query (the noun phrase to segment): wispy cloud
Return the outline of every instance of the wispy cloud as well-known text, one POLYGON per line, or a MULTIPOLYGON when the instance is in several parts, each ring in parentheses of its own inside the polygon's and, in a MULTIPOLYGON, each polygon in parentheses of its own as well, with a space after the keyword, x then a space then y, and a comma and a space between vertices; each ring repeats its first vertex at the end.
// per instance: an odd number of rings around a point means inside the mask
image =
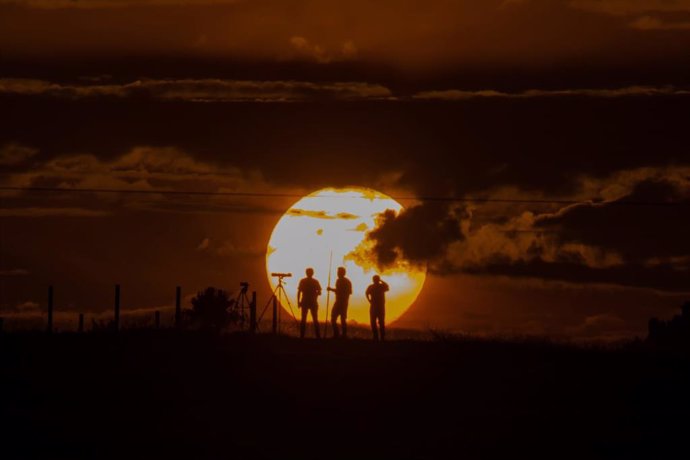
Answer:
POLYGON ((343 220, 351 220, 356 219, 360 217, 350 213, 343 212, 334 214, 321 210, 322 211, 307 210, 296 208, 291 208, 287 213, 288 215, 295 216, 301 216, 314 218, 321 219, 334 220, 338 219, 343 220))
MULTIPOLYGON (((671 86, 630 86, 618 88, 584 88, 549 90, 535 89, 519 92, 507 92, 490 89, 478 90, 453 89, 421 91, 409 97, 395 94, 389 89, 379 84, 363 82, 343 82, 321 83, 298 81, 248 81, 215 79, 143 80, 120 84, 66 84, 33 79, 6 79, 0 79, 0 93, 33 96, 47 96, 79 99, 83 98, 112 97, 116 98, 143 97, 164 100, 174 100, 194 102, 294 102, 316 100, 392 100, 403 101, 408 99, 419 100, 462 100, 482 98, 513 98, 517 99, 559 97, 618 98, 625 97, 684 96, 690 94, 690 90, 671 86)), ((637 27, 644 28, 681 27, 652 21, 639 22, 637 27)))
POLYGON ((8 269, 0 270, 0 276, 5 277, 26 276, 27 276, 31 273, 27 270, 25 269, 14 268, 16 269, 8 269))
POLYGON ((357 57, 358 50, 354 42, 350 40, 343 42, 339 48, 335 49, 330 49, 325 46, 313 43, 305 37, 299 36, 294 36, 290 38, 290 43, 298 58, 306 58, 321 63, 327 63, 335 61, 340 61, 352 59, 357 57))
POLYGON ((690 11, 690 0, 570 0, 569 5, 574 8, 586 11, 625 18, 633 18, 626 24, 633 29, 643 31, 666 30, 690 30, 690 23, 687 19, 687 15, 690 11))
POLYGON ((0 217, 24 217, 28 218, 51 217, 102 217, 110 215, 110 213, 103 210, 79 208, 75 207, 53 207, 49 208, 35 207, 24 207, 20 208, 0 208, 0 217))
POLYGON ((206 237, 197 246, 197 250, 203 253, 221 257, 235 257, 239 256, 256 257, 265 257, 266 248, 258 245, 239 244, 231 241, 221 241, 206 237))
POLYGON ((24 162, 37 154, 38 150, 27 146, 16 143, 8 143, 0 146, 0 166, 10 166, 20 164, 24 162))
POLYGON ((226 4, 237 3, 242 0, 0 0, 0 4, 20 5, 33 8, 48 9, 65 9, 69 8, 88 9, 117 8, 137 6, 183 5, 203 5, 226 4))
POLYGON ((321 83, 302 81, 262 81, 211 79, 190 79, 164 80, 144 79, 122 84, 67 84, 34 79, 6 79, 0 79, 0 93, 27 95, 42 95, 71 98, 114 97, 121 98, 137 96, 166 100, 175 100, 201 102, 285 102, 321 99, 351 100, 366 99, 386 99, 392 96, 391 91, 384 86, 363 82, 339 82, 321 83))
POLYGON ((630 28, 641 30, 690 30, 690 22, 669 22, 656 17, 648 16, 643 16, 636 19, 629 24, 630 28))
POLYGON ((430 100, 462 100, 482 98, 506 98, 523 99, 534 98, 567 97, 612 98, 644 96, 683 96, 690 95, 690 91, 673 87, 630 86, 621 88, 609 89, 579 89, 545 90, 536 89, 512 93, 493 90, 481 90, 473 91, 453 89, 445 90, 426 91, 415 94, 413 99, 430 100))
POLYGON ((590 11, 613 15, 628 15, 655 12, 690 12, 690 0, 570 0, 569 5, 575 8, 590 11))
POLYGON ((67 216, 96 217, 111 214, 114 204, 130 210, 151 210, 167 212, 275 213, 277 208, 227 197, 184 195, 185 191, 192 190, 196 193, 222 193, 240 190, 247 192, 267 190, 269 186, 259 170, 244 170, 231 166, 196 159, 179 148, 138 146, 113 159, 103 159, 91 154, 69 154, 57 156, 27 170, 0 176, 0 184, 17 190, 0 192, 3 196, 15 201, 5 200, 5 208, 0 209, 0 216, 25 217, 67 216), (63 201, 56 207, 31 207, 26 204, 27 193, 22 190, 33 187, 75 191, 67 207, 63 201), (105 206, 105 210, 92 209, 95 197, 99 206, 105 206))

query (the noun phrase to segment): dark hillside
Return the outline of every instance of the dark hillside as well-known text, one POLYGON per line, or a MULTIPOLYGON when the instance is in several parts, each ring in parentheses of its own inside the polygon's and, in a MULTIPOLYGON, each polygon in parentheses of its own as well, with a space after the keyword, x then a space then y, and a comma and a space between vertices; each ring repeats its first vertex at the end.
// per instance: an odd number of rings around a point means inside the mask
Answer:
POLYGON ((637 344, 619 350, 585 349, 541 343, 515 343, 475 340, 423 342, 402 341, 377 344, 358 340, 343 342, 238 336, 210 337, 166 331, 129 332, 117 336, 105 334, 5 335, 0 338, 3 458, 324 458, 360 459, 377 458, 477 458, 500 457, 600 458, 665 457, 684 443, 690 406, 690 362, 686 356, 647 350, 637 344))

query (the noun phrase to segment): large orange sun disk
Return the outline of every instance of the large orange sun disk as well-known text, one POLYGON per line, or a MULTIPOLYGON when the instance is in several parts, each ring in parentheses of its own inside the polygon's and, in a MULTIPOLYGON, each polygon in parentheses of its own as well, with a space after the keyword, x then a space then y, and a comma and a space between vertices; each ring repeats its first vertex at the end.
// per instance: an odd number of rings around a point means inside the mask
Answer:
MULTIPOLYGON (((364 240, 367 232, 374 228, 377 215, 389 209, 399 213, 403 206, 387 195, 365 188, 353 187, 342 189, 322 189, 300 199, 283 215, 274 228, 267 248, 266 259, 267 273, 270 285, 274 290, 278 280, 270 275, 275 272, 292 273, 293 277, 288 279, 285 287, 294 313, 298 315, 296 304, 296 290, 299 279, 303 277, 306 267, 312 267, 323 288, 323 293, 319 301, 319 320, 325 320, 326 304, 326 290, 329 274, 329 260, 332 253, 331 286, 335 283, 335 271, 338 266, 344 266, 353 285, 353 293, 348 311, 348 320, 363 323, 369 323, 369 306, 364 293, 376 271, 373 264, 355 260, 349 256, 364 240)), ((407 268, 384 271, 378 274, 391 286, 387 295, 386 322, 390 323, 400 317, 410 306, 421 292, 427 273, 424 269, 407 268)), ((329 300, 332 307, 334 298, 332 293, 329 300)))

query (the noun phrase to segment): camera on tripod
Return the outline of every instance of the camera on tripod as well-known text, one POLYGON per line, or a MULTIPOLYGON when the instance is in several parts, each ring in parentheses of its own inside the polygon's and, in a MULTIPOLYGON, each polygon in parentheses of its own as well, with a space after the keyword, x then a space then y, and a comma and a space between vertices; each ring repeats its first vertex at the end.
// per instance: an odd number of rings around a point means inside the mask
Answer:
POLYGON ((271 276, 281 278, 292 277, 292 273, 271 273, 271 276))

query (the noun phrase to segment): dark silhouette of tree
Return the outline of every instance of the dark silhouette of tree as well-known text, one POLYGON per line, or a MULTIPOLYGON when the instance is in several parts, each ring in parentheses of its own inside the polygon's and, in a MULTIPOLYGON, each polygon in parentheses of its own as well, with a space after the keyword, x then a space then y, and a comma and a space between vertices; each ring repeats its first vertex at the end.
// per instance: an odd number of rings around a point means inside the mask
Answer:
POLYGON ((202 291, 198 292, 196 296, 191 300, 192 308, 189 312, 189 316, 192 323, 196 324, 206 329, 211 329, 218 330, 223 328, 233 321, 234 316, 231 311, 234 300, 230 298, 228 293, 223 290, 209 287, 202 291))
POLYGON ((674 316, 671 320, 663 321, 656 318, 650 318, 648 325, 648 342, 658 345, 676 347, 690 347, 690 301, 684 303, 681 307, 681 314, 674 316))

